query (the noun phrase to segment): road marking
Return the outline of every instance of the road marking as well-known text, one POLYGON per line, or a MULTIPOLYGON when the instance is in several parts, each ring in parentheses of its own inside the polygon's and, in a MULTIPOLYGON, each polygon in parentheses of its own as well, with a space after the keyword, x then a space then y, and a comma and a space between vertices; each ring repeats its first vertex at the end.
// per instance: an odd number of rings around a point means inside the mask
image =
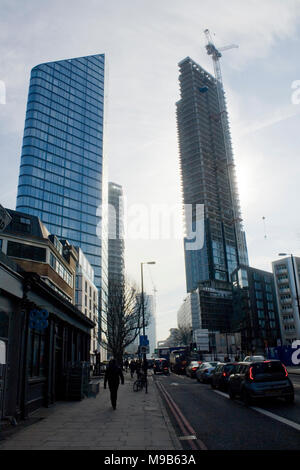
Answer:
POLYGON ((251 409, 252 409, 271 418, 276 420, 293 428, 299 431, 300 431, 300 424, 296 423, 285 418, 281 417, 263 409, 255 407, 251 407, 251 409))
MULTIPOLYGON (((255 407, 248 407, 251 409, 267 416, 278 421, 291 427, 299 431, 300 431, 300 424, 297 423, 287 419, 268 411, 261 408, 255 407)), ((229 396, 222 392, 216 390, 212 390, 216 393, 228 399, 230 398, 229 396)))
POLYGON ((179 437, 179 440, 195 440, 198 438, 194 435, 189 435, 191 436, 183 436, 179 437))
POLYGON ((213 392, 214 392, 228 399, 229 399, 229 396, 225 393, 217 390, 213 390, 213 392))
POLYGON ((175 382, 173 382, 169 385, 178 386, 179 384, 175 382))

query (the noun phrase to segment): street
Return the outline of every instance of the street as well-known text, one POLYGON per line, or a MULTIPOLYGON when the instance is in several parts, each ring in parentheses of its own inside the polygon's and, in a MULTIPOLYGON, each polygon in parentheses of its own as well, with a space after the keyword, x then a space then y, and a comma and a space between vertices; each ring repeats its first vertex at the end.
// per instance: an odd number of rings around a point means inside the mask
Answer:
POLYGON ((170 376, 156 375, 155 380, 158 386, 162 386, 167 395, 169 403, 174 401, 183 415, 183 419, 190 425, 186 428, 195 430, 195 435, 191 440, 188 431, 183 439, 182 428, 177 413, 171 412, 165 398, 171 420, 185 449, 204 448, 211 450, 299 450, 300 446, 300 376, 290 375, 295 388, 295 403, 291 405, 279 400, 269 400, 265 402, 257 402, 254 406, 247 408, 240 399, 230 400, 227 394, 213 389, 209 384, 202 384, 184 375, 178 375, 171 373, 170 376))

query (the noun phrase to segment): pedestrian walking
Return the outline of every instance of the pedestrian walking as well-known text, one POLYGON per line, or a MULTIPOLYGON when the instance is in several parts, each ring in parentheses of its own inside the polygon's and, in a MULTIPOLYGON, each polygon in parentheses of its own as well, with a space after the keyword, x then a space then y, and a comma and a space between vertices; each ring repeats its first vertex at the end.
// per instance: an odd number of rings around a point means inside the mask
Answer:
POLYGON ((136 370, 137 378, 141 377, 140 376, 141 370, 141 363, 140 361, 136 361, 135 370, 136 370))
POLYGON ((131 377, 132 379, 135 371, 135 361, 133 360, 132 359, 129 366, 130 368, 131 377))
POLYGON ((129 362, 127 358, 124 363, 125 368, 125 372, 127 372, 129 364, 129 362))
POLYGON ((121 380, 122 386, 124 383, 124 377, 122 371, 122 370, 118 365, 116 360, 115 359, 111 359, 105 372, 104 383, 104 389, 106 389, 107 381, 110 391, 110 393, 111 403, 114 410, 116 409, 118 388, 121 380))

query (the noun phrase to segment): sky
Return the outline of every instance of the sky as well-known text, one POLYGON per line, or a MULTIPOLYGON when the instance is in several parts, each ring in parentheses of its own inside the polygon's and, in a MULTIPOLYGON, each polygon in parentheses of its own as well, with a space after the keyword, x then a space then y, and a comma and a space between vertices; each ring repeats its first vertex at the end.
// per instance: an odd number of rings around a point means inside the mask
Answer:
POLYGON ((105 150, 108 163, 108 179, 123 186, 128 211, 129 225, 137 228, 141 225, 140 235, 126 239, 126 267, 128 276, 140 284, 140 262, 154 261, 156 265, 144 265, 144 281, 147 292, 156 294, 157 340, 163 340, 169 335, 169 329, 177 326, 177 312, 186 294, 183 243, 177 231, 171 231, 169 236, 150 232, 151 227, 159 228, 152 208, 175 208, 174 225, 182 226, 180 177, 175 104, 179 99, 178 62, 188 56, 213 74, 211 58, 206 54, 204 29, 209 29, 217 47, 236 43, 239 47, 223 53, 221 63, 228 108, 242 213, 251 266, 270 271, 272 261, 278 258, 279 251, 300 255, 299 190, 300 162, 299 153, 300 95, 300 0, 247 0, 215 0, 211 2, 200 0, 84 0, 0 0, 0 90, 5 86, 5 104, 0 100, 0 205, 15 209, 21 149, 29 80, 31 68, 40 63, 100 53, 105 53, 107 64, 105 150), (139 215, 142 210, 150 217, 139 215))

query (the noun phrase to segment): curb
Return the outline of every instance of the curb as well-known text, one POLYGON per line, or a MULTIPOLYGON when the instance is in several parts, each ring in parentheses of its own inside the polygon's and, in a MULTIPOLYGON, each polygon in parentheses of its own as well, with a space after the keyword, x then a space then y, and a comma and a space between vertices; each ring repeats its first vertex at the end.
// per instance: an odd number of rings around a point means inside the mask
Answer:
POLYGON ((173 426, 163 403, 161 395, 157 385, 156 382, 152 376, 152 381, 154 382, 157 393, 159 403, 163 416, 165 422, 175 450, 184 450, 178 438, 174 428, 173 426))

